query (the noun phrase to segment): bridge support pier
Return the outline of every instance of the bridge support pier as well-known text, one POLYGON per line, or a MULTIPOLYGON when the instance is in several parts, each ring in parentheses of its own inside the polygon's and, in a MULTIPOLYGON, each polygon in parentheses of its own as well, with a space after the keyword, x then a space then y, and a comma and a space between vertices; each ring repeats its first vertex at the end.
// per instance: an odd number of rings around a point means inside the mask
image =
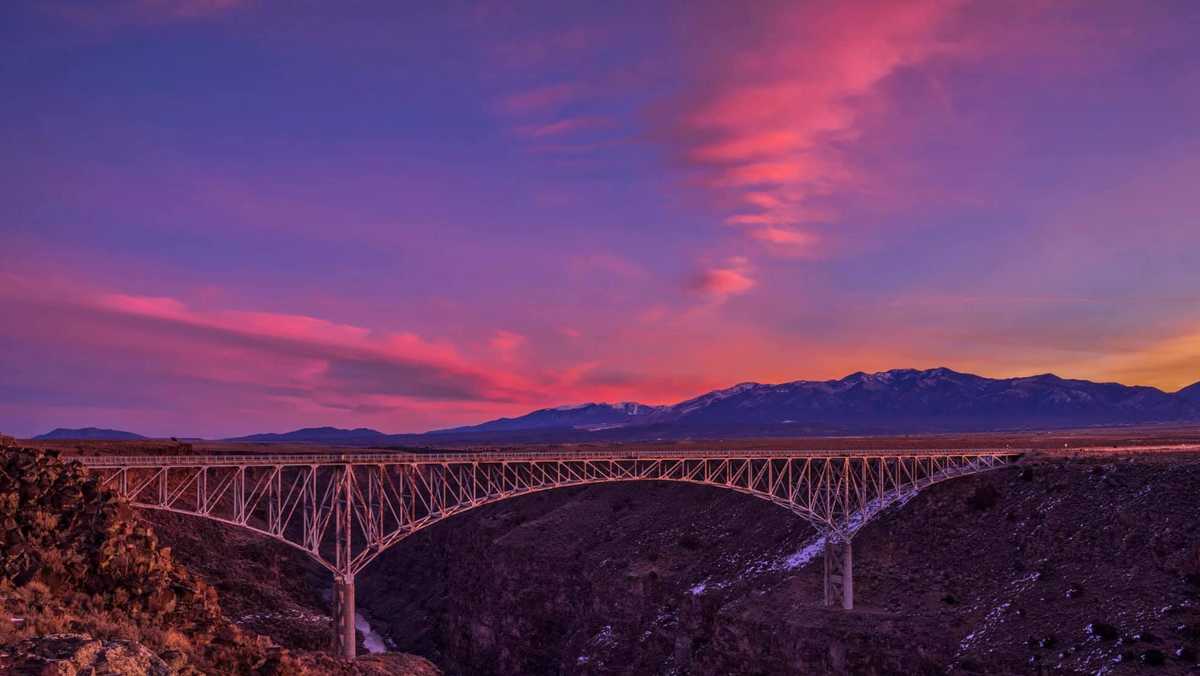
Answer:
POLYGON ((852 548, 850 539, 831 535, 827 537, 824 555, 824 602, 829 608, 840 603, 843 609, 850 610, 854 605, 852 548))
POLYGON ((335 577, 333 593, 333 614, 334 644, 337 654, 345 658, 352 659, 356 658, 357 638, 355 621, 356 617, 354 579, 352 575, 340 575, 335 577))

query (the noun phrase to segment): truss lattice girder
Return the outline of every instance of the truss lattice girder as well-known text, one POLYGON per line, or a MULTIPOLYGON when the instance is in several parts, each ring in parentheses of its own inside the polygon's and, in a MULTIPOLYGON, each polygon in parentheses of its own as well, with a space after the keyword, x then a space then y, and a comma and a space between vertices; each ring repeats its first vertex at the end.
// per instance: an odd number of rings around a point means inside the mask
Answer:
POLYGON ((928 485, 957 476, 989 470, 1015 460, 1022 452, 1006 450, 833 452, 825 451, 710 451, 619 453, 500 453, 283 455, 108 457, 73 458, 102 475, 103 482, 138 506, 200 516, 257 532, 303 550, 334 573, 350 579, 388 547, 431 524, 475 507, 520 495, 569 486, 642 480, 683 482, 727 488, 770 501, 804 518, 825 534, 846 542, 872 517, 896 501, 928 485))

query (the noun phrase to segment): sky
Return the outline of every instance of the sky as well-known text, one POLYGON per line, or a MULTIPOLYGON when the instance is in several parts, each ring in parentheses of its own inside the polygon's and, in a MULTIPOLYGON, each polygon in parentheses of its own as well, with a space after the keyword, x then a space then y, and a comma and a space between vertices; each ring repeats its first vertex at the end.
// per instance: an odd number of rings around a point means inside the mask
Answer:
POLYGON ((800 2, 328 2, 285 0, 12 0, 0 10, 0 431, 25 437, 55 427, 102 426, 155 435, 214 437, 322 425, 416 432, 583 401, 672 402, 735 383, 837 378, 856 371, 943 366, 998 378, 1040 373, 1179 389, 1200 376, 1200 2, 880 0, 800 2))

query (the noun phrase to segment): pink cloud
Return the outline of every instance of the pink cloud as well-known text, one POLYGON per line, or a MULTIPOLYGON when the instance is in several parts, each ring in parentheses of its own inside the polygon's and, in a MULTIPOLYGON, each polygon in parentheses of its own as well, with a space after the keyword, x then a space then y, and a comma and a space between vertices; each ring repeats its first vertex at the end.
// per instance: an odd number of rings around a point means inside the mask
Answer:
POLYGON ((488 12, 476 18, 486 22, 486 28, 495 35, 503 36, 490 50, 494 61, 510 69, 524 71, 535 70, 549 63, 560 65, 567 59, 575 59, 592 51, 604 42, 606 30, 597 24, 587 25, 573 25, 545 31, 539 30, 529 33, 527 23, 528 12, 522 10, 516 5, 495 9, 501 3, 493 3, 488 12))
POLYGON ((811 232, 793 227, 764 223, 748 231, 751 237, 767 244, 779 252, 800 256, 812 255, 817 252, 819 240, 818 236, 811 232))
POLYGON ((578 98, 582 91, 581 86, 571 83, 552 84, 512 94, 501 100, 500 105, 502 111, 514 115, 522 115, 559 107, 578 98))
POLYGON ((640 279, 647 276, 647 271, 636 263, 624 257, 609 253, 598 252, 572 257, 569 261, 570 268, 574 271, 590 275, 597 273, 628 279, 640 279))
POLYGON ((712 58, 698 62, 707 84, 695 87, 669 109, 663 135, 686 164, 700 171, 705 185, 734 205, 726 222, 744 230, 749 237, 775 248, 795 248, 805 237, 795 225, 828 219, 832 214, 813 205, 814 199, 862 183, 865 179, 846 162, 842 152, 861 134, 860 110, 891 74, 946 51, 938 31, 956 11, 960 2, 924 0, 910 3, 874 2, 791 4, 770 14, 759 28, 740 39, 734 37, 726 48, 715 47, 712 58))
POLYGON ((549 123, 522 126, 518 130, 522 135, 532 138, 540 138, 564 135, 583 130, 599 128, 607 125, 608 121, 603 118, 591 116, 568 117, 549 123))
POLYGON ((692 281, 692 288, 704 294, 716 302, 723 302, 732 296, 746 293, 756 285, 756 281, 750 277, 748 260, 740 257, 734 257, 722 266, 711 267, 699 273, 692 281))
POLYGON ((514 358, 516 353, 526 344, 527 340, 524 335, 514 332, 506 330, 498 330, 493 335, 489 342, 489 347, 504 360, 510 360, 514 358))
MULTIPOLYGON (((455 346, 403 332, 385 333, 302 315, 228 310, 198 310, 177 299, 104 292, 78 287, 51 293, 27 293, 24 283, 9 283, 0 289, 0 301, 45 318, 30 330, 67 336, 96 348, 134 350, 160 358, 160 371, 187 377, 298 390, 327 397, 335 393, 345 397, 398 396, 448 401, 525 401, 543 389, 529 377, 467 358, 455 346)), ((516 334, 511 334, 505 344, 512 345, 516 334)))
MULTIPOLYGON (((518 358, 532 338, 512 330, 496 330, 477 350, 405 331, 381 331, 306 315, 200 307, 179 298, 118 292, 44 275, 0 274, 0 315, 13 321, 6 337, 17 348, 3 356, 8 386, 22 393, 21 417, 32 427, 78 424, 131 425, 146 433, 239 433, 314 424, 369 425, 390 431, 421 430, 515 414, 565 401, 640 399, 674 400, 694 393, 680 378, 651 374, 616 376, 593 361, 558 359, 555 367, 542 360, 532 364, 518 358)), ((562 334, 582 340, 579 330, 565 329, 562 334)), ((18 405, 0 396, 0 406, 18 405)))

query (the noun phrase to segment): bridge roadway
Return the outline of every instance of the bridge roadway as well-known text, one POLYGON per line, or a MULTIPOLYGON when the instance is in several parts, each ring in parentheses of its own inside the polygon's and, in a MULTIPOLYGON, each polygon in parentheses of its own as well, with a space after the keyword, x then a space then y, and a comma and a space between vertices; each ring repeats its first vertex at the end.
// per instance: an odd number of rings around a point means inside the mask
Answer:
POLYGON ((266 453, 244 454, 222 453, 183 455, 143 455, 121 456, 108 455, 68 456, 64 460, 79 462, 89 467, 146 466, 252 465, 305 464, 329 465, 334 464, 376 465, 380 463, 439 463, 565 460, 650 460, 673 459, 768 459, 803 458, 977 456, 982 455, 1019 456, 1028 453, 1031 449, 996 448, 980 449, 932 449, 814 450, 792 449, 771 450, 755 449, 618 449, 595 451, 559 450, 521 451, 392 452, 358 448, 338 453, 266 453))
POLYGON ((471 508, 524 494, 561 487, 625 481, 678 481, 730 489, 773 502, 811 523, 825 538, 825 604, 853 608, 852 537, 865 523, 892 504, 936 482, 1002 467, 1016 461, 1027 451, 1015 449, 918 450, 644 450, 618 448, 586 451, 485 451, 406 453, 368 451, 319 453, 71 457, 136 506, 198 516, 253 531, 302 550, 334 574, 335 647, 343 656, 354 657, 357 642, 354 625, 354 576, 389 547, 425 527, 471 508))

